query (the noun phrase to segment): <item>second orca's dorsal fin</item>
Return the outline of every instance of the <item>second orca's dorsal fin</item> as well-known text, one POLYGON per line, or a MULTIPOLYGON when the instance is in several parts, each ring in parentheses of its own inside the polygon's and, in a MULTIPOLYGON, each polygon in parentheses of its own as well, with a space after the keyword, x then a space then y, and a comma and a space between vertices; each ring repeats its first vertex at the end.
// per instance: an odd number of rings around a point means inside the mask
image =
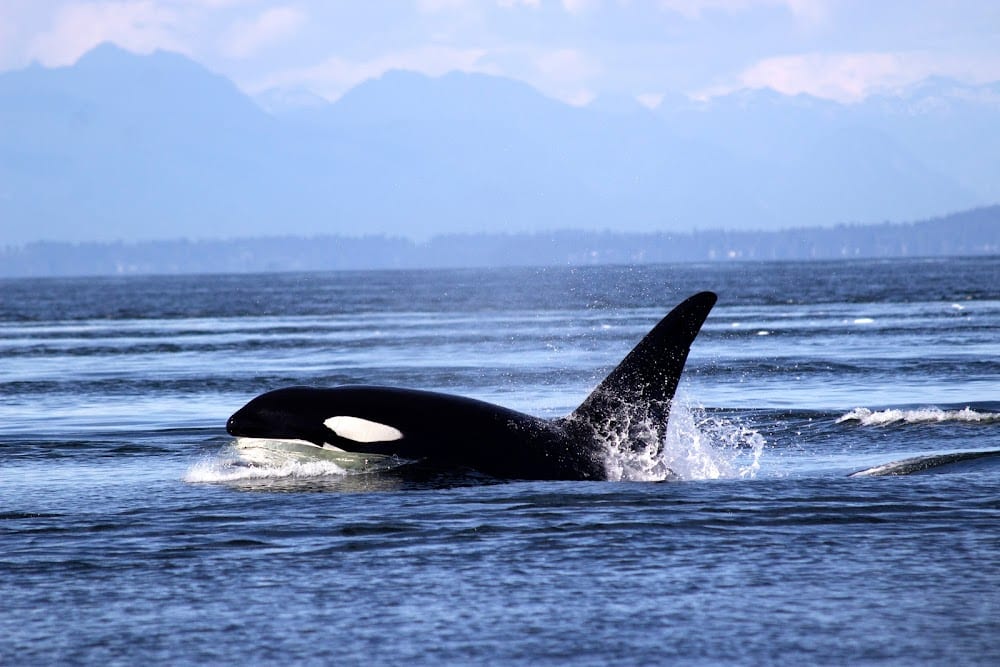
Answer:
POLYGON ((714 293, 706 291, 693 295, 678 305, 657 324, 568 418, 574 420, 584 420, 596 426, 621 417, 623 410, 629 412, 628 418, 652 419, 665 425, 671 401, 675 392, 691 346, 717 299, 714 293))

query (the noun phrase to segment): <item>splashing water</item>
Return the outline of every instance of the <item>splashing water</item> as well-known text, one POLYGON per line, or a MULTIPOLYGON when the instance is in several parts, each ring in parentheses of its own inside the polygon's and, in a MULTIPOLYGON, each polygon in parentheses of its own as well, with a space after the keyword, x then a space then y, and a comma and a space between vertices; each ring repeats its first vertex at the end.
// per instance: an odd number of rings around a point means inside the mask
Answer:
POLYGON ((694 406, 682 399, 675 398, 670 414, 666 436, 663 443, 650 443, 638 448, 624 439, 607 443, 608 449, 606 461, 609 481, 651 481, 727 479, 753 479, 760 468, 760 460, 766 441, 758 432, 732 420, 708 415, 702 406, 694 406))
POLYGON ((219 454, 196 462, 185 474, 184 481, 190 483, 228 483, 253 480, 312 478, 348 474, 347 470, 328 460, 298 461, 288 460, 276 465, 256 464, 247 464, 237 451, 235 445, 230 445, 219 454))

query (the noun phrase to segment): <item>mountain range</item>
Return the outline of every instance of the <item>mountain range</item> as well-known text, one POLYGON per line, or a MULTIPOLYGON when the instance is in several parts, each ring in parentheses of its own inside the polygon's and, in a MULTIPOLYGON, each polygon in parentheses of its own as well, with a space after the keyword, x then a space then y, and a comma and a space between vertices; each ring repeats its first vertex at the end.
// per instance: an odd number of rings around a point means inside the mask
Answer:
POLYGON ((524 83, 493 76, 455 72, 436 78, 395 70, 355 87, 334 103, 294 91, 270 91, 255 99, 183 55, 165 52, 137 55, 104 43, 67 68, 26 67, 0 74, 0 246, 40 241, 92 241, 334 234, 389 234, 420 240, 439 234, 521 232, 563 229, 665 232, 715 228, 763 229, 922 219, 1000 201, 1000 83, 974 86, 943 79, 930 79, 900 95, 873 97, 852 105, 764 90, 745 90, 704 101, 666 96, 654 110, 628 100, 600 99, 580 108, 548 98, 524 83))

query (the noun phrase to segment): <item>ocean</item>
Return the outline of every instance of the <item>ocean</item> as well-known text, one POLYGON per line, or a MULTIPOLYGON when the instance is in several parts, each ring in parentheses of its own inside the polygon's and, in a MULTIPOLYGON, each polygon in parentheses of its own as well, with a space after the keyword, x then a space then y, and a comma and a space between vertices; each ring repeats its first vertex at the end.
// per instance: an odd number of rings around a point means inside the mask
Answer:
POLYGON ((1000 257, 919 260, 755 263, 0 280, 0 664, 859 664, 999 664, 1000 621, 1000 257), (241 459, 224 427, 228 416, 257 394, 286 385, 382 384, 456 393, 549 418, 568 414, 674 304, 700 290, 714 290, 720 299, 692 347, 661 453, 643 460, 613 451, 612 480, 581 482, 504 481, 464 471, 435 471, 408 465, 373 472, 346 471, 321 460, 254 466, 241 459))

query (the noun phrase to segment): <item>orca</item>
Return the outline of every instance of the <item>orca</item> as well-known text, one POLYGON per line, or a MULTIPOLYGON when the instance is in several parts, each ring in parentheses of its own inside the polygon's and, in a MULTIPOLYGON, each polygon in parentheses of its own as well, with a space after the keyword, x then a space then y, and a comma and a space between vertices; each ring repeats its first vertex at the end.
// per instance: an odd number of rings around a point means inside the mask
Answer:
POLYGON ((294 440, 323 451, 423 461, 437 465, 471 469, 497 478, 543 480, 607 480, 606 456, 609 442, 634 447, 662 447, 671 403, 692 344, 718 297, 712 292, 701 292, 686 299, 664 317, 570 415, 555 419, 540 418, 475 399, 430 391, 379 386, 349 385, 327 388, 296 386, 277 389, 257 396, 229 418, 226 431, 239 438, 294 440))
POLYGON ((848 477, 894 476, 917 474, 932 472, 965 472, 981 470, 988 466, 1000 463, 1000 450, 978 450, 974 451, 953 452, 912 457, 872 467, 849 474, 848 477))

